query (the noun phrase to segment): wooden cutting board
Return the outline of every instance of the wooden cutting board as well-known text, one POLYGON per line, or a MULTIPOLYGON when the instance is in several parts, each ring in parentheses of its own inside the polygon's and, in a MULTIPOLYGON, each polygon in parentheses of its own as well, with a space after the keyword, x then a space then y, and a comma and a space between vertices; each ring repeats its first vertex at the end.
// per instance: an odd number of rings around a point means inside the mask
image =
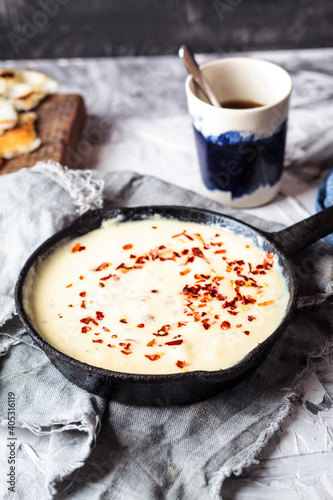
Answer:
POLYGON ((36 128, 39 136, 42 140, 42 144, 39 149, 29 154, 19 156, 10 160, 5 160, 0 165, 0 175, 15 172, 22 168, 34 166, 36 162, 41 160, 46 161, 50 159, 65 166, 71 167, 75 162, 75 166, 78 164, 74 154, 78 145, 86 117, 84 103, 81 96, 72 94, 57 94, 49 97, 42 102, 36 110, 38 117, 36 128))

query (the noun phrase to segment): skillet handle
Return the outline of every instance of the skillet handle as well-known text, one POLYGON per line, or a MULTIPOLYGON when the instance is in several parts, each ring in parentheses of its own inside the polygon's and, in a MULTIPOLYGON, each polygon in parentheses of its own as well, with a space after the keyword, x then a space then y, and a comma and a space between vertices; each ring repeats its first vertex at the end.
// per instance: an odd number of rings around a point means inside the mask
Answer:
POLYGON ((287 256, 291 256, 295 255, 299 252, 313 243, 333 232, 333 206, 332 206, 316 214, 287 228, 274 233, 270 233, 270 238, 287 256))

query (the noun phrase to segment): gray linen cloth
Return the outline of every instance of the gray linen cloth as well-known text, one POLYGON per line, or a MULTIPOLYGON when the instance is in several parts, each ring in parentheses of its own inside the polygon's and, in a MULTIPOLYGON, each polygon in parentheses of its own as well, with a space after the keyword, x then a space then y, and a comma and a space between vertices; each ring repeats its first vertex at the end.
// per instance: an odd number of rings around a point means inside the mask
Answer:
POLYGON ((229 209, 193 193, 154 178, 128 172, 106 174, 86 171, 64 171, 59 165, 38 163, 35 168, 0 177, 0 374, 1 498, 82 500, 113 499, 117 500, 184 499, 198 500, 222 498, 221 489, 224 479, 233 472, 237 474, 256 460, 256 456, 287 414, 297 393, 297 379, 307 368, 310 355, 319 356, 332 348, 332 252, 324 243, 318 243, 300 255, 296 262, 300 288, 299 309, 291 323, 264 362, 254 373, 233 387, 214 397, 192 405, 172 407, 140 407, 128 406, 89 394, 65 379, 33 343, 14 312, 13 290, 19 272, 26 259, 41 242, 89 208, 104 206, 132 206, 162 204, 174 204, 206 208, 234 215, 263 229, 274 230, 275 225, 229 209), (8 392, 16 393, 16 461, 15 494, 9 491, 5 476, 8 471, 8 392))

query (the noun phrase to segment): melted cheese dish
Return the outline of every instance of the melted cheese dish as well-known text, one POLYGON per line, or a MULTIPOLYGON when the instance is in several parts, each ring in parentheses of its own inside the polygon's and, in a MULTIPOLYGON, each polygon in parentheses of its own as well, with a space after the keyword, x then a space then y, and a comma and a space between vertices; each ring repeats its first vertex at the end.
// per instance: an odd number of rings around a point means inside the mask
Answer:
POLYGON ((24 292, 24 305, 37 331, 56 349, 88 364, 126 373, 161 374, 198 370, 210 371, 228 368, 236 364, 275 330, 283 318, 289 297, 286 281, 274 254, 267 254, 249 240, 223 229, 212 226, 166 219, 157 216, 146 220, 122 222, 116 219, 105 221, 102 227, 76 239, 61 244, 30 273, 24 292))

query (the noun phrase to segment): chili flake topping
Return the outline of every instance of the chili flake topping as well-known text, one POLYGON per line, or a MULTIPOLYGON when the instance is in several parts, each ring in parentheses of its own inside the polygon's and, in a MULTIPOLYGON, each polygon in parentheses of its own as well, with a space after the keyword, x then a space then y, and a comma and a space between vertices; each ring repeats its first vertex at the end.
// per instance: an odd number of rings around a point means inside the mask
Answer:
POLYGON ((156 361, 161 358, 161 355, 157 354, 145 354, 145 358, 146 357, 151 361, 156 361))
POLYGON ((80 243, 76 243, 73 247, 71 251, 73 253, 79 252, 85 250, 86 248, 86 247, 81 245, 80 243))
POLYGON ((220 369, 225 367, 217 364, 235 351, 235 358, 242 359, 244 346, 248 349, 246 336, 251 335, 251 345, 262 342, 261 329, 283 310, 280 291, 277 292, 271 276, 279 272, 279 262, 273 252, 260 251, 255 245, 221 228, 218 232, 208 226, 178 221, 166 221, 157 215, 158 226, 148 219, 146 225, 132 231, 135 224, 144 224, 145 220, 121 222, 115 219, 109 226, 107 220, 96 233, 112 227, 113 234, 107 233, 109 239, 96 240, 80 236, 80 242, 66 243, 66 258, 71 264, 76 258, 75 268, 69 264, 59 288, 67 288, 65 310, 61 304, 52 303, 57 322, 63 313, 64 322, 77 321, 80 343, 85 353, 98 351, 97 360, 109 358, 110 368, 122 371, 122 367, 140 366, 144 356, 151 361, 163 360, 150 369, 151 373, 167 373, 168 365, 173 373, 180 369, 220 369), (197 367, 198 360, 196 352, 205 352, 213 346, 213 366, 197 367), (186 347, 186 360, 178 360, 174 356, 186 347), (258 309, 271 305, 266 311, 262 310, 259 321, 258 309), (82 307, 85 317, 75 317, 82 307), (82 257, 70 256, 84 250, 82 257), (117 237, 117 227, 123 228, 117 237), (235 342, 233 347, 228 343, 235 342))

